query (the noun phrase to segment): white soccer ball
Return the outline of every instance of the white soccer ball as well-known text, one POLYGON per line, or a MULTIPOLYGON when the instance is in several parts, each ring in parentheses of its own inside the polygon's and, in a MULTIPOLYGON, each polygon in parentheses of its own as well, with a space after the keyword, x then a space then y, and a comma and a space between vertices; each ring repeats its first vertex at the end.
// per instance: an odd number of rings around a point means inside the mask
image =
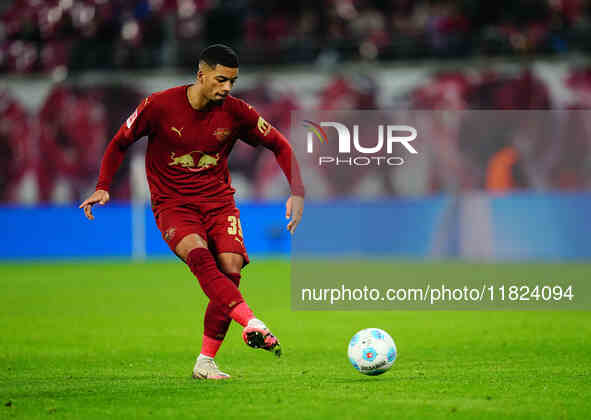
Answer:
POLYGON ((397 351, 395 343, 389 334, 383 330, 376 328, 368 328, 358 332, 351 338, 348 348, 348 356, 351 363, 355 369, 364 374, 369 375, 379 375, 385 372, 391 368, 397 356, 397 351))

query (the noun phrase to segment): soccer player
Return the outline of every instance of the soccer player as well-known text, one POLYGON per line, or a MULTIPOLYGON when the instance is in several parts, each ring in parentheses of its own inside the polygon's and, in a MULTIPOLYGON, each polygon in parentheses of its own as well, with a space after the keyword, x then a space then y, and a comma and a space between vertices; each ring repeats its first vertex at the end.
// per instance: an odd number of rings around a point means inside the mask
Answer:
POLYGON ((145 98, 117 132, 105 151, 95 192, 80 205, 89 220, 93 220, 92 206, 96 204, 105 205, 109 200, 109 187, 126 151, 132 143, 144 136, 148 136, 146 170, 156 224, 172 251, 187 264, 209 299, 204 318, 204 332, 201 350, 193 370, 193 377, 197 379, 223 379, 231 377, 219 369, 214 360, 232 319, 243 326, 242 337, 248 346, 268 350, 279 356, 281 352, 280 343, 263 322, 255 317, 238 289, 241 270, 249 261, 243 240, 243 235, 228 168, 228 156, 238 138, 252 145, 261 144, 273 152, 291 187, 291 194, 286 204, 287 231, 293 234, 302 216, 304 203, 304 190, 299 169, 291 147, 283 135, 268 123, 247 103, 229 94, 238 76, 238 57, 230 47, 218 44, 208 47, 201 54, 195 83, 155 93, 145 98))

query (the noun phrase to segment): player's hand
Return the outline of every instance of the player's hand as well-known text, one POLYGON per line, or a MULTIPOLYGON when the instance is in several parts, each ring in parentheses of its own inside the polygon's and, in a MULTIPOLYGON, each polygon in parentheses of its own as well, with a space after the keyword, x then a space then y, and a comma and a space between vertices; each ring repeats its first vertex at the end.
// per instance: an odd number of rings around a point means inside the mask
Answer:
POLYGON ((104 190, 96 190, 93 194, 82 203, 79 207, 83 209, 84 213, 88 220, 94 220, 94 217, 92 213, 92 206, 97 203, 101 205, 105 204, 110 200, 110 196, 108 192, 104 190))
POLYGON ((292 234, 295 232, 296 228, 300 221, 302 217, 304 205, 304 197, 291 195, 287 201, 286 206, 286 219, 291 219, 287 225, 287 230, 292 234))

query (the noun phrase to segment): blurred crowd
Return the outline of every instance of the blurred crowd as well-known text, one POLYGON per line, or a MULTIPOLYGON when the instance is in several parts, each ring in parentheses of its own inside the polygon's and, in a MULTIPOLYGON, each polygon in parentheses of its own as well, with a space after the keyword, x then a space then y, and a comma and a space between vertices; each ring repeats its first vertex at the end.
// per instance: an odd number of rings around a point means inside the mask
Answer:
MULTIPOLYGON (((90 88, 82 88, 74 86, 56 85, 46 98, 38 112, 30 113, 13 97, 6 92, 0 92, 0 197, 0 201, 29 203, 42 202, 62 203, 75 201, 90 191, 100 165, 100 158, 110 137, 119 127, 121 118, 137 105, 142 96, 138 91, 122 86, 94 86, 90 88)), ((129 181, 117 181, 114 192, 116 197, 129 198, 129 181)), ((124 177, 128 171, 127 161, 119 175, 124 177)))
POLYGON ((258 64, 334 63, 344 60, 382 60, 435 57, 443 58, 482 55, 518 55, 561 53, 567 51, 588 51, 591 46, 591 0, 498 0, 493 2, 474 0, 305 0, 282 2, 267 0, 7 0, 0 3, 0 71, 14 73, 65 71, 72 72, 87 69, 155 68, 168 66, 193 68, 200 48, 212 42, 225 42, 237 47, 243 63, 258 64))
MULTIPOLYGON (((335 74, 310 92, 273 89, 270 78, 261 76, 246 88, 237 87, 235 94, 252 104, 270 122, 289 137, 290 130, 290 111, 306 109, 339 110, 377 109, 394 112, 402 110, 434 110, 419 122, 421 154, 413 164, 389 169, 367 167, 346 171, 341 168, 302 164, 305 181, 311 197, 365 196, 375 197, 436 194, 441 192, 539 190, 582 190, 591 188, 591 119, 588 111, 578 111, 591 108, 591 68, 570 68, 560 87, 561 97, 559 102, 548 85, 532 68, 522 67, 518 71, 504 72, 472 69, 432 73, 423 80, 383 101, 384 79, 371 74, 335 74), (526 114, 510 110, 539 110, 526 114)), ((8 92, 0 92, 0 202, 40 203, 66 203, 78 201, 94 189, 102 154, 107 143, 123 121, 148 92, 134 86, 112 83, 82 85, 70 84, 55 84, 39 109, 30 111, 8 92)), ((243 199, 278 199, 288 193, 287 185, 272 153, 239 142, 231 156, 230 165, 234 184, 243 199)), ((128 158, 115 179, 112 195, 114 199, 129 200, 132 193, 130 186, 130 164, 128 158)), ((143 156, 145 141, 132 148, 128 155, 143 156)))

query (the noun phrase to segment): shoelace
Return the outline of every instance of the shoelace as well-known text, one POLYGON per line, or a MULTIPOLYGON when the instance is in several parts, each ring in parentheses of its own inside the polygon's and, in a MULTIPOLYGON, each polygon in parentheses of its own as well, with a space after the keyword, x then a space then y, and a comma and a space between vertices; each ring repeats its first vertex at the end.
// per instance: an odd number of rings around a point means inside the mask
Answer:
POLYGON ((205 362, 206 365, 208 365, 208 367, 213 368, 215 370, 219 370, 219 367, 218 369, 217 365, 213 359, 206 359, 205 362))

